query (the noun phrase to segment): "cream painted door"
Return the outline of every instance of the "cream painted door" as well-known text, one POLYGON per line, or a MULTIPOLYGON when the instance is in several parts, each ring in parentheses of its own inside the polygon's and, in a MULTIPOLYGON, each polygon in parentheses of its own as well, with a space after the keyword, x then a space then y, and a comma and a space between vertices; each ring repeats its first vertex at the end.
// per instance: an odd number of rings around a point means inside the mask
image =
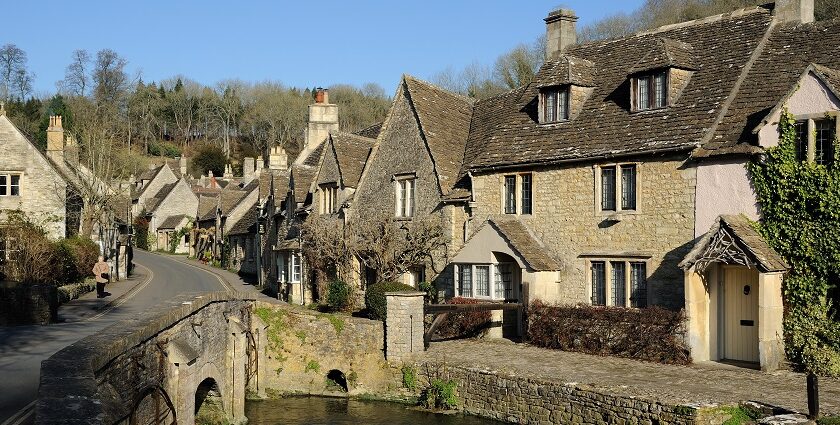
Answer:
POLYGON ((724 359, 748 362, 759 362, 758 343, 758 272, 754 269, 733 266, 724 268, 724 318, 724 359))

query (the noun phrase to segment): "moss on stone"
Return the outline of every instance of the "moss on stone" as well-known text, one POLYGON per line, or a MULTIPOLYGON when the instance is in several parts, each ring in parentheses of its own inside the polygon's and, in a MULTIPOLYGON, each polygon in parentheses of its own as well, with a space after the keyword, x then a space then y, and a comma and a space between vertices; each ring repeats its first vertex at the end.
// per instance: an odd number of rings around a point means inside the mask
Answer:
POLYGON ((320 371, 320 364, 315 360, 309 360, 306 365, 305 368, 305 372, 309 373, 307 372, 313 371, 317 373, 320 371))
POLYGON ((301 331, 296 332, 295 335, 301 342, 302 344, 305 343, 306 337, 306 332, 301 330, 301 331))
POLYGON ((283 348, 283 334, 288 330, 289 324, 286 311, 280 310, 275 310, 267 308, 258 308, 253 311, 268 327, 267 330, 267 338, 270 349, 275 352, 280 352, 283 348))
POLYGON ((345 323, 343 319, 333 314, 324 314, 323 316, 332 324, 337 334, 340 335, 344 329, 345 323))

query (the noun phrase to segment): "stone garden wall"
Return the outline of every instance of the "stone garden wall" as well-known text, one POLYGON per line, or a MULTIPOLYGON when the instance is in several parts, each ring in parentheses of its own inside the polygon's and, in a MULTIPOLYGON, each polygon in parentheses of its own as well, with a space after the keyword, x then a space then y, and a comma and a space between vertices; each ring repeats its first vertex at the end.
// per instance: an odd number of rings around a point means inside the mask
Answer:
POLYGON ((0 288, 0 326, 23 324, 33 324, 46 325, 56 319, 59 302, 57 288, 52 285, 26 285, 22 284, 0 288))

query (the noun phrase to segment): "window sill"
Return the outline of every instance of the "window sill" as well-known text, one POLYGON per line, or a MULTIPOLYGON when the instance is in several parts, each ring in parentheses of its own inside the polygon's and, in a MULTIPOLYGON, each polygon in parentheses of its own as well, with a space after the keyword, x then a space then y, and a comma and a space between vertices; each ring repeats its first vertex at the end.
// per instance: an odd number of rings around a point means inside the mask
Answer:
POLYGON ((607 220, 616 221, 622 221, 623 219, 633 217, 641 214, 640 210, 621 210, 617 211, 597 211, 596 216, 607 220))
POLYGON ((394 217, 395 222, 396 221, 403 222, 412 221, 413 219, 413 217, 394 217))
POLYGON ((654 108, 644 109, 634 109, 629 112, 632 114, 638 114, 653 113, 666 111, 671 109, 672 105, 666 105, 666 106, 654 108))
POLYGON ((547 122, 539 122, 538 125, 542 127, 551 127, 558 126, 564 124, 569 123, 571 120, 567 118, 567 119, 557 121, 547 122))

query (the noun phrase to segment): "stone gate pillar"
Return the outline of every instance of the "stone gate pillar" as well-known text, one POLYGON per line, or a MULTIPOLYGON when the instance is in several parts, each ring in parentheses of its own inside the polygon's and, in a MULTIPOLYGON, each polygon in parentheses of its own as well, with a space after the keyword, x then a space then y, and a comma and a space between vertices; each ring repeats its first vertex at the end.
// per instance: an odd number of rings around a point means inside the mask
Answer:
POLYGON ((392 292, 386 294, 386 320, 385 324, 386 346, 386 358, 390 361, 399 361, 409 358, 415 353, 424 352, 424 292, 392 292))

